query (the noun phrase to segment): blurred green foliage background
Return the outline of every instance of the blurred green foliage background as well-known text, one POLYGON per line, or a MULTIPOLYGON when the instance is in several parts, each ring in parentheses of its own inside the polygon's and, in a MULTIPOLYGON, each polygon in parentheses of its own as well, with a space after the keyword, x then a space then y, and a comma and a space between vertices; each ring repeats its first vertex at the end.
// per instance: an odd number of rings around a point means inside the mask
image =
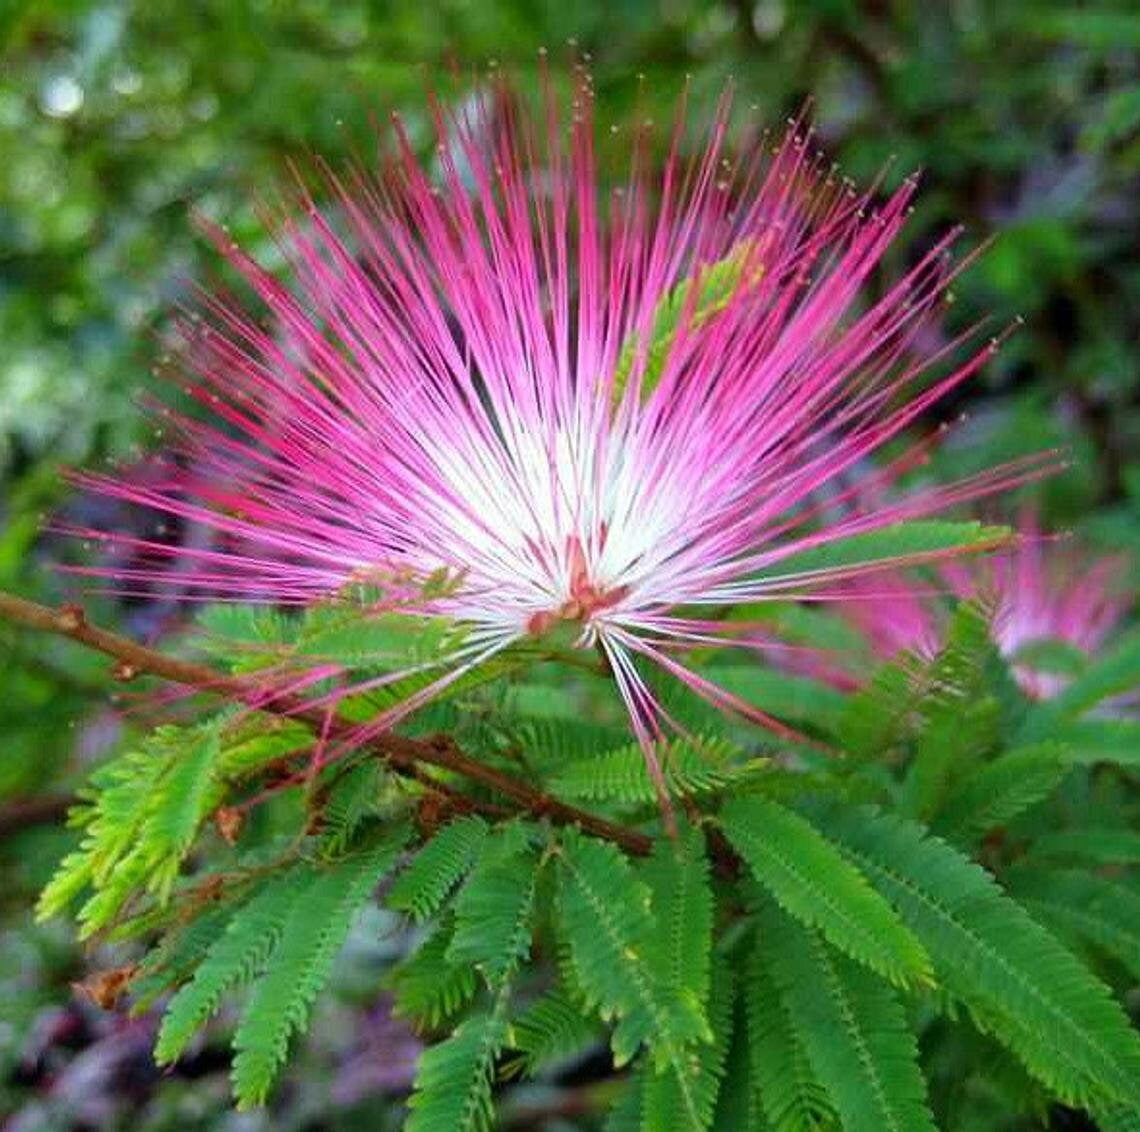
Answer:
MULTIPOLYGON (((426 145, 423 90, 430 84, 457 98, 489 67, 507 68, 524 88, 534 82, 538 47, 546 46, 555 67, 585 56, 593 72, 601 120, 625 122, 636 114, 668 122, 677 94, 688 82, 692 121, 700 124, 730 77, 740 101, 777 126, 811 97, 819 139, 847 175, 865 181, 889 162, 888 182, 919 167, 925 187, 896 267, 956 220, 966 223, 970 242, 995 241, 957 285, 953 324, 989 316, 996 332, 1019 316, 1025 323, 950 412, 970 412, 940 457, 948 471, 974 468, 1054 444, 1070 450, 1072 470, 1038 489, 1047 526, 1075 529, 1094 544, 1140 551, 1140 8, 1128 0, 1082 5, 1051 0, 954 0, 916 4, 883 0, 507 0, 388 0, 211 0, 111 2, 2 0, 0 18, 0 585, 46 600, 61 600, 69 586, 50 567, 66 548, 41 528, 63 509, 80 507, 59 472, 66 466, 135 459, 155 441, 135 402, 157 384, 166 315, 192 280, 217 271, 216 259, 191 230, 192 207, 222 220, 254 250, 265 243, 253 199, 283 181, 289 159, 368 153, 375 124, 396 108, 426 145)), ((0 912, 11 927, 0 940, 0 1108, 24 1105, 21 1128, 76 1127, 44 1100, 28 1037, 82 963, 57 934, 26 926, 28 896, 52 862, 61 833, 28 815, 47 813, 123 725, 105 706, 112 685, 106 665, 62 644, 18 637, 1 626, 0 866, 11 871, 0 912)), ((144 635, 157 633, 163 619, 137 604, 104 607, 101 613, 144 635)), ((146 1127, 164 1127, 172 1108, 146 1101, 146 1127)), ((113 1105, 100 1129, 127 1118, 113 1105)))

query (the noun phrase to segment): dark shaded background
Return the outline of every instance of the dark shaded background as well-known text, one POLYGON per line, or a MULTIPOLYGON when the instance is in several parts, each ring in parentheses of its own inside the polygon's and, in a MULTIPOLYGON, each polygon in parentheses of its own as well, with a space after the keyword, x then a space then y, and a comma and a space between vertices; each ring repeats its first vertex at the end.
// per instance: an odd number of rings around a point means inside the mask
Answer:
MULTIPOLYGON (((190 205, 220 219, 253 248, 265 245, 250 200, 280 181, 287 158, 368 148, 372 123, 398 107, 425 143, 424 84, 459 96, 488 65, 509 68, 524 87, 534 82, 536 48, 545 44, 554 63, 589 56, 602 118, 620 122, 639 112, 664 121, 689 74, 693 121, 700 122, 731 75, 743 106, 753 103, 777 126, 812 96, 820 138, 848 175, 865 180, 892 158, 888 182, 921 167, 925 186, 896 269, 954 220, 965 221, 972 241, 997 240, 957 287, 952 324, 991 315, 996 331, 1020 315, 1026 322, 950 412, 970 412, 940 458, 949 474, 1055 444, 1070 448, 1074 468, 1035 491, 1048 526, 1073 529, 1094 544, 1140 551, 1140 258, 1140 9, 1133 3, 980 2, 900 3, 666 0, 302 2, 6 2, 0 12, 0 587, 55 601, 68 591, 50 564, 82 551, 40 533, 44 520, 61 515, 108 527, 140 520, 71 494, 59 475, 62 465, 137 460, 155 440, 134 406, 164 352, 164 316, 189 279, 218 268, 187 222, 190 205)), ((158 1079, 148 1058, 149 1023, 127 1023, 78 1003, 67 987, 96 957, 76 951, 64 926, 31 927, 26 907, 67 837, 53 825, 61 799, 125 728, 106 665, 60 644, 17 636, 0 625, 0 863, 7 881, 0 892, 0 1109, 14 1129, 385 1127, 386 1092, 404 1089, 415 1043, 375 1008, 368 970, 383 958, 384 923, 370 925, 349 957, 338 1000, 326 1010, 273 1118, 227 1116, 224 1066, 207 1044, 182 1074, 158 1079)), ((100 610, 102 616, 148 638, 169 625, 176 605, 169 593, 100 610)), ((578 1127, 572 1122, 521 1120, 518 1127, 578 1127)))

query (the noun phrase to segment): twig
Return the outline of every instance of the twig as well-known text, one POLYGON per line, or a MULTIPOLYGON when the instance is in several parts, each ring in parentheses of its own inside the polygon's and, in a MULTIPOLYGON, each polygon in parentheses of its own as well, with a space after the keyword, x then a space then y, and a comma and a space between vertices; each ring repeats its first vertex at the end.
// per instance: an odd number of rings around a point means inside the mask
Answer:
POLYGON ((67 812, 78 801, 73 795, 60 795, 35 796, 11 800, 0 806, 0 838, 37 825, 57 822, 65 816, 67 812))
MULTIPOLYGON (((204 665, 174 657, 89 623, 80 606, 68 605, 53 609, 0 590, 0 617, 19 625, 66 637, 113 658, 120 669, 127 668, 231 699, 259 711, 301 720, 322 731, 328 718, 325 710, 309 705, 298 695, 286 694, 267 699, 267 688, 249 678, 226 675, 204 665)), ((646 855, 652 847, 652 838, 567 804, 516 777, 489 766, 464 753, 449 736, 438 736, 427 742, 389 732, 369 738, 364 746, 382 756, 397 772, 423 782, 422 763, 457 773, 494 791, 533 816, 544 817, 559 825, 576 825, 590 835, 612 842, 633 855, 646 855)), ((353 742, 358 725, 334 715, 324 732, 328 740, 353 742)))

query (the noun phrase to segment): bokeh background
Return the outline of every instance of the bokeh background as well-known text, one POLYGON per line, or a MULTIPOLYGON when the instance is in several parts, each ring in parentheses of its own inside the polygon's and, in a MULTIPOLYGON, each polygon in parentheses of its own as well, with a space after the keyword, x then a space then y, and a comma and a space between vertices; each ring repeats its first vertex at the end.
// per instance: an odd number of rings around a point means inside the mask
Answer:
MULTIPOLYGON (((537 48, 546 46, 555 69, 584 57, 593 71, 601 120, 669 119, 676 95, 688 83, 692 121, 701 122, 730 78, 739 104, 778 126, 810 97, 819 139, 847 175, 863 181, 887 166, 887 183, 920 168, 925 189, 893 268, 897 270, 955 221, 965 222, 970 243, 994 242, 957 285, 947 329, 989 316, 995 331, 1024 319, 984 374, 939 415, 967 414, 938 457, 949 475, 1057 444, 1071 453, 1072 469, 1032 491, 1047 527, 1072 530, 1092 545, 1140 553, 1140 10, 1131 2, 1080 4, 1045 0, 944 0, 938 3, 763 0, 375 0, 212 0, 0 3, 0 585, 40 600, 63 601, 73 589, 51 566, 86 552, 49 533, 58 518, 112 528, 144 521, 77 494, 60 475, 69 466, 119 462, 146 476, 145 452, 158 441, 136 406, 159 382, 169 312, 193 280, 218 274, 218 262, 190 227, 191 208, 220 219, 251 248, 267 247, 252 201, 282 182, 288 161, 369 151, 376 126, 398 108, 425 147, 424 87, 461 99, 488 68, 507 68, 524 89, 535 82, 537 48)), ((99 658, 0 628, 0 1127, 6 1129, 395 1128, 416 1052, 415 1037, 389 1018, 370 975, 388 945, 383 919, 358 932, 338 984, 271 1115, 229 1115, 222 1049, 206 1041, 177 1073, 158 1076, 149 1059, 150 1022, 104 1013, 70 989, 102 956, 75 948, 65 925, 32 925, 27 907, 67 839, 59 817, 85 771, 128 733, 137 714, 99 658)), ((150 640, 178 623, 177 582, 128 603, 94 603, 101 618, 150 640)), ((543 1094, 525 1095, 507 1121, 516 1128, 580 1127, 543 1094)))

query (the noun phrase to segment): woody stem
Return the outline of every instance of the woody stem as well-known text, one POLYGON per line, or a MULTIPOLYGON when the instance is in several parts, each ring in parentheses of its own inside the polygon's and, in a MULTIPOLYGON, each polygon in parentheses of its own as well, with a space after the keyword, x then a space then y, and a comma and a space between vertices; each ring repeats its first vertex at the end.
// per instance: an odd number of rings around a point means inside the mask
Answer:
MULTIPOLYGON (((71 604, 54 609, 0 590, 0 618, 19 625, 65 637, 115 659, 118 670, 152 675, 241 703, 260 712, 302 720, 331 741, 353 742, 358 725, 309 704, 301 697, 291 693, 275 694, 271 688, 250 678, 223 674, 208 666, 177 658, 90 623, 80 607, 71 604)), ((652 847, 652 838, 565 803, 516 777, 469 756, 447 735, 423 740, 386 732, 368 738, 364 745, 385 760, 395 772, 427 784, 424 765, 451 771, 494 791, 534 817, 544 817, 559 825, 576 825, 590 835, 612 842, 632 855, 646 855, 652 847)), ((502 807, 488 807, 498 817, 502 807)))

